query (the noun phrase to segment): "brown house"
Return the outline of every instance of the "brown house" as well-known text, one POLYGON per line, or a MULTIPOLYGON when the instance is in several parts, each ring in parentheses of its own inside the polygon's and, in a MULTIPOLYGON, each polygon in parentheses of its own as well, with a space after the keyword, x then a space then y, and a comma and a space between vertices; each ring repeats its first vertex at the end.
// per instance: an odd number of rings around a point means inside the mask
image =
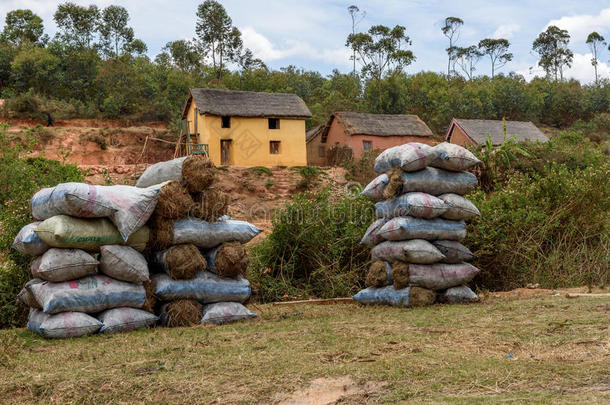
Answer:
MULTIPOLYGON (((493 146, 501 145, 505 139, 502 120, 458 119, 454 118, 451 123, 445 138, 445 141, 463 146, 475 146, 485 143, 488 139, 488 133, 491 138, 493 146)), ((517 142, 529 141, 533 142, 537 141, 542 142, 548 141, 548 137, 541 132, 532 122, 512 121, 505 121, 506 125, 506 140, 514 136, 517 142)))
POLYGON ((410 142, 419 142, 429 144, 433 143, 432 137, 433 133, 425 123, 416 115, 378 114, 373 114, 349 112, 335 112, 325 125, 312 128, 306 133, 307 151, 307 161, 309 165, 328 166, 328 149, 335 147, 347 147, 351 149, 354 158, 359 158, 365 151, 375 149, 384 149, 410 142))

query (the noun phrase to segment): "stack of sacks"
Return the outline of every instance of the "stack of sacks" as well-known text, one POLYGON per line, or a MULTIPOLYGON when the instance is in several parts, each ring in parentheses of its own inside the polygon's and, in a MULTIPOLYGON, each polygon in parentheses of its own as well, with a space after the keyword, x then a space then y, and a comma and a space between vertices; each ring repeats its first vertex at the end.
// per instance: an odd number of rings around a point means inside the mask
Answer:
POLYGON ((35 257, 30 267, 33 278, 18 295, 18 300, 31 308, 28 324, 28 329, 45 337, 52 338, 75 337, 99 332, 106 333, 125 332, 152 325, 158 320, 154 314, 142 310, 146 297, 143 282, 149 280, 148 264, 140 251, 144 250, 149 236, 148 228, 144 225, 157 204, 158 190, 143 190, 127 186, 96 186, 79 183, 66 183, 37 192, 31 200, 32 216, 39 221, 25 226, 16 237, 13 246, 16 250, 35 257))
POLYGON ((170 327, 185 326, 202 323, 224 323, 257 316, 241 304, 250 298, 251 289, 248 282, 244 277, 248 263, 247 253, 243 245, 262 231, 247 222, 234 220, 226 216, 228 209, 228 196, 214 187, 216 176, 216 169, 209 159, 199 156, 191 156, 158 163, 148 168, 137 181, 136 187, 160 190, 159 201, 149 223, 151 230, 151 239, 148 247, 150 267, 157 272, 152 277, 152 289, 154 298, 149 294, 149 301, 159 300, 156 309, 162 324, 170 327))
POLYGON ((368 304, 384 304, 404 307, 429 305, 435 302, 471 302, 479 299, 465 284, 472 280, 479 270, 467 262, 474 258, 470 250, 459 242, 466 237, 466 220, 480 215, 478 209, 462 195, 473 191, 477 184, 477 178, 465 170, 480 162, 471 152, 457 145, 442 143, 433 147, 418 143, 410 143, 388 149, 379 155, 375 162, 375 171, 382 174, 375 179, 363 190, 362 194, 380 201, 376 203, 376 215, 378 219, 367 229, 361 243, 372 246, 371 256, 373 261, 366 278, 366 288, 354 296, 355 300, 368 304))

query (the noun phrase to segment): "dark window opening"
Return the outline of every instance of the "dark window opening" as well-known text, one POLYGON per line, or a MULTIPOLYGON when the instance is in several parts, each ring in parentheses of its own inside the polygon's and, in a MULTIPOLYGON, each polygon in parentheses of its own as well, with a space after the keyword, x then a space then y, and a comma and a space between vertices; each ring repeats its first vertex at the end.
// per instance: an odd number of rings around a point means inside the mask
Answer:
POLYGON ((371 150, 372 148, 372 141, 363 141, 363 150, 366 151, 371 150))
POLYGON ((270 141, 270 154, 279 154, 280 145, 280 141, 270 141))
POLYGON ((277 118, 269 118, 268 121, 268 125, 269 129, 279 129, 280 127, 279 119, 277 118))
POLYGON ((221 118, 222 122, 221 127, 224 128, 230 128, 230 116, 222 116, 221 118))
POLYGON ((319 157, 325 157, 325 147, 323 146, 319 146, 318 150, 319 154, 319 157))

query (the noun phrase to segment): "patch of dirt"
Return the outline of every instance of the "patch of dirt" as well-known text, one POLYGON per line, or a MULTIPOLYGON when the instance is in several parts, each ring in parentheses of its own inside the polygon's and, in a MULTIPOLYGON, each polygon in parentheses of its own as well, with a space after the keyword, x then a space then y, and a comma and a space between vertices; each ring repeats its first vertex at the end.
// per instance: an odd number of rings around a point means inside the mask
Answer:
MULTIPOLYGON (((496 292, 491 292, 490 295, 494 297, 518 299, 525 299, 547 295, 560 295, 564 296, 567 294, 580 294, 589 293, 589 289, 585 286, 582 287, 564 288, 556 290, 537 288, 518 288, 510 291, 496 292)), ((594 294, 606 292, 608 291, 597 288, 593 288, 590 292, 594 294)))
POLYGON ((356 383, 351 376, 342 376, 334 378, 320 378, 313 380, 309 386, 303 389, 298 390, 282 398, 277 398, 275 403, 279 405, 327 405, 348 402, 360 402, 377 394, 385 384, 377 382, 356 383))

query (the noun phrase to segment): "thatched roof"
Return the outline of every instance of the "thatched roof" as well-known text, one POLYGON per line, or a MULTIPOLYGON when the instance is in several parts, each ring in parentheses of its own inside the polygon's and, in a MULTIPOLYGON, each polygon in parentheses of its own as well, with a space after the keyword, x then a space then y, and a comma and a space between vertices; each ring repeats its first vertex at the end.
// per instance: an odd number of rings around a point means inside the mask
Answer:
POLYGON ((319 125, 311 128, 306 131, 306 143, 310 142, 313 139, 321 132, 324 127, 323 125, 319 125))
POLYGON ((295 94, 237 91, 229 90, 198 88, 192 88, 186 102, 182 114, 184 120, 193 99, 200 113, 218 116, 259 117, 291 118, 296 119, 306 119, 311 117, 311 113, 302 99, 295 94))
POLYGON ((394 136, 415 136, 428 137, 434 135, 428 126, 416 115, 382 114, 374 114, 350 112, 335 112, 330 118, 326 128, 330 128, 333 119, 337 119, 344 129, 347 135, 394 136))
MULTIPOLYGON (((454 125, 458 125, 466 134, 472 140, 478 144, 485 143, 488 138, 488 133, 490 134, 493 145, 498 145, 502 144, 504 140, 503 127, 503 122, 499 120, 458 119, 454 119, 449 129, 448 135, 450 134, 454 125)), ((516 142, 527 141, 537 141, 544 142, 548 141, 548 137, 541 132, 532 122, 514 121, 506 121, 506 138, 516 137, 516 142)))

